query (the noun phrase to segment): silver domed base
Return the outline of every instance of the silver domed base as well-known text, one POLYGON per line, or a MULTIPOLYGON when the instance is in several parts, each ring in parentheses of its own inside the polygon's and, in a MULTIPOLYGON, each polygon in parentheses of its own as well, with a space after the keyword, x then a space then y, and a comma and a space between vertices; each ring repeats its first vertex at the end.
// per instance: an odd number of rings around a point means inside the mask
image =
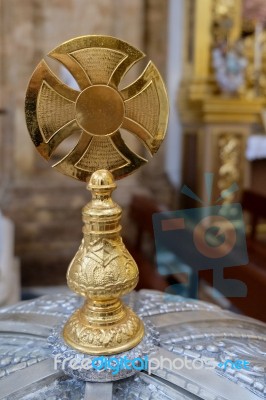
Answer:
POLYGON ((163 293, 144 290, 133 294, 123 299, 142 319, 146 324, 148 319, 160 333, 160 346, 157 354, 153 358, 151 374, 141 371, 130 377, 107 383, 90 383, 67 375, 61 370, 55 370, 47 340, 52 328, 63 323, 81 304, 82 299, 76 296, 60 295, 43 297, 32 301, 24 302, 0 310, 0 400, 51 400, 85 400, 89 399, 106 400, 142 399, 157 400, 190 400, 195 399, 230 400, 234 399, 249 400, 264 399, 266 394, 265 379, 266 356, 265 352, 266 332, 266 325, 262 322, 223 310, 216 306, 202 302, 183 298, 178 296, 166 297, 163 293), (193 360, 213 359, 215 363, 214 368, 204 367, 200 369, 183 368, 176 362, 187 358, 191 367, 193 360), (220 368, 219 364, 228 359, 250 361, 249 369, 220 368), (168 362, 156 366, 156 361, 162 358, 168 358, 168 362), (174 363, 177 368, 170 369, 169 360, 174 363))
POLYGON ((56 370, 62 371, 67 375, 80 380, 94 382, 110 382, 126 378, 130 376, 134 375, 140 371, 148 370, 148 361, 149 357, 156 353, 156 348, 159 344, 159 334, 155 329, 153 325, 148 321, 144 324, 145 328, 145 335, 143 339, 137 346, 130 350, 113 356, 100 356, 90 355, 79 352, 68 345, 64 340, 62 335, 62 331, 65 321, 53 329, 52 333, 48 338, 52 353, 53 362, 56 370))

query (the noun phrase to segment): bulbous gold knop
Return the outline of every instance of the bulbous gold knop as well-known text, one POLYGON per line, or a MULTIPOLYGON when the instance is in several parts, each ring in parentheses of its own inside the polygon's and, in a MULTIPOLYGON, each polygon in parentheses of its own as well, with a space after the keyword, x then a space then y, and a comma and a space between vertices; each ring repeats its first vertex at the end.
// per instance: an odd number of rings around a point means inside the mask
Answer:
POLYGON ((83 231, 84 237, 78 251, 70 264, 67 275, 68 286, 78 294, 86 298, 84 306, 73 314, 65 325, 63 334, 66 342, 76 349, 89 354, 114 354, 130 349, 140 342, 144 334, 143 324, 133 311, 124 305, 119 298, 133 290, 138 282, 138 268, 133 258, 125 247, 120 234, 121 228, 120 224, 121 208, 112 200, 111 195, 116 186, 111 173, 106 170, 99 170, 92 174, 88 187, 92 192, 92 200, 83 208, 83 216, 84 226, 83 231))

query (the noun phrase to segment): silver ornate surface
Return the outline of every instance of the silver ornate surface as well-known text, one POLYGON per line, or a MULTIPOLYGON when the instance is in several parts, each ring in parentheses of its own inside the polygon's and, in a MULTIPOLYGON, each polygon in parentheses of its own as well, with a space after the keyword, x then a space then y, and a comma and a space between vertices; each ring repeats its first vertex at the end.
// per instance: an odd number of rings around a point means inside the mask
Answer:
MULTIPOLYGON (((66 321, 64 319, 61 324, 54 328, 51 335, 47 338, 50 345, 53 358, 57 357, 58 361, 57 365, 57 369, 63 370, 65 374, 84 381, 97 382, 109 382, 127 378, 137 373, 138 370, 122 368, 118 373, 114 374, 112 369, 108 368, 102 369, 96 369, 91 367, 92 361, 95 356, 90 356, 87 354, 81 353, 67 345, 62 336, 62 330, 66 321), (80 368, 72 368, 70 362, 63 362, 67 359, 71 360, 75 359, 80 368), (82 368, 82 362, 86 362, 85 368, 82 368)), ((146 321, 144 325, 145 327, 145 335, 141 342, 137 346, 130 350, 122 353, 116 354, 114 357, 121 360, 126 357, 129 361, 138 358, 142 359, 146 356, 150 357, 156 352, 156 348, 159 344, 159 333, 154 328, 150 321, 146 321)))
POLYGON ((266 325, 259 321, 222 310, 218 307, 202 302, 184 299, 180 297, 165 298, 164 293, 148 291, 130 294, 125 300, 145 321, 150 320, 159 332, 161 345, 154 359, 162 357, 172 359, 186 357, 190 360, 209 358, 215 359, 215 369, 190 370, 185 368, 172 371, 167 365, 160 369, 154 370, 150 376, 147 372, 140 372, 129 378, 110 383, 89 383, 64 375, 61 371, 55 370, 47 340, 53 326, 60 324, 80 303, 80 299, 75 296, 61 295, 47 296, 0 310, 0 399, 47 400, 79 400, 84 399, 95 400, 127 399, 142 400, 194 400, 198 399, 213 400, 247 400, 264 399, 266 395, 265 378, 266 356, 266 325), (244 359, 250 361, 250 368, 238 370, 218 366, 227 359, 244 359))

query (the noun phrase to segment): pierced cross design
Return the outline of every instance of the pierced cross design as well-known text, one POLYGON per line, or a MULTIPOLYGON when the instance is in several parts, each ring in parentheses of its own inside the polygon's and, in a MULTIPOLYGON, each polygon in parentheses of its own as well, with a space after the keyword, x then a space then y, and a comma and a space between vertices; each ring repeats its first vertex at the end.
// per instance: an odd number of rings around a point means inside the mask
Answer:
POLYGON ((79 132, 80 136, 77 144, 67 155, 53 166, 59 171, 74 178, 87 182, 94 171, 101 169, 108 169, 116 179, 124 177, 148 161, 133 151, 127 146, 121 135, 120 129, 124 129, 131 134, 135 135, 147 148, 152 156, 158 150, 165 135, 168 116, 168 104, 166 91, 161 76, 153 63, 149 62, 146 68, 136 81, 121 90, 118 87, 122 79, 131 67, 145 56, 142 52, 125 42, 112 37, 95 35, 79 37, 64 43, 49 53, 50 57, 61 62, 69 71, 79 85, 80 91, 72 89, 57 78, 44 60, 39 63, 31 78, 26 95, 26 122, 32 139, 39 153, 46 159, 50 159, 57 148, 61 143, 74 133, 79 132))

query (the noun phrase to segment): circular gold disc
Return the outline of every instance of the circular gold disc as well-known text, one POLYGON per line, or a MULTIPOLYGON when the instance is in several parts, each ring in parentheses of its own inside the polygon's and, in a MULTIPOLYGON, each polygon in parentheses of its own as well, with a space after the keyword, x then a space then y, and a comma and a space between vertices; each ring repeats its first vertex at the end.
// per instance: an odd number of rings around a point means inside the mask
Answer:
POLYGON ((124 41, 108 36, 91 35, 75 38, 62 44, 49 53, 50 57, 60 62, 67 69, 77 82, 80 90, 76 90, 65 84, 53 73, 44 60, 39 63, 32 76, 27 89, 25 109, 27 126, 33 142, 40 154, 47 159, 52 158, 54 153, 61 144, 72 135, 76 143, 68 154, 57 153, 57 159, 61 159, 53 167, 64 174, 83 181, 88 181, 91 175, 97 170, 104 169, 110 171, 116 179, 124 178, 148 161, 131 150, 121 136, 119 129, 123 129, 129 135, 134 135, 149 151, 152 156, 159 148, 164 138, 167 126, 168 116, 168 101, 165 87, 160 74, 151 61, 140 76, 132 83, 122 89, 119 85, 122 79, 133 65, 145 56, 142 52, 124 41), (74 134, 80 132, 79 140, 74 134))
POLYGON ((82 91, 76 101, 76 118, 77 122, 82 129, 90 134, 98 136, 105 135, 109 135, 117 131, 122 124, 125 113, 123 99, 116 90, 108 86, 102 85, 94 85, 82 91))

